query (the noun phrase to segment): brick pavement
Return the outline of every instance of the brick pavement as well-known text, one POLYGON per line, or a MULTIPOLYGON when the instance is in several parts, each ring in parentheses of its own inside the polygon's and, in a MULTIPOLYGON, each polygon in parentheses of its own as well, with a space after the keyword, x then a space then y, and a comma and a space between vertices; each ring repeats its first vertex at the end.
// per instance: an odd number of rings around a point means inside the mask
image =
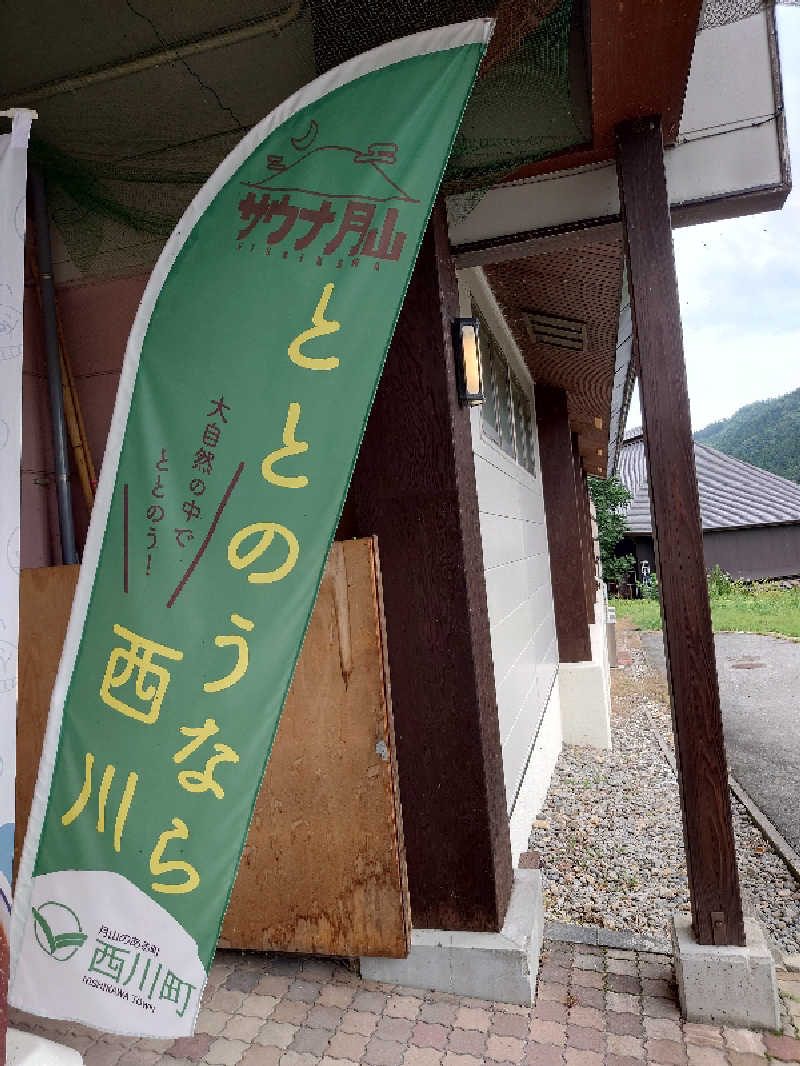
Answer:
POLYGON ((671 957, 549 941, 544 946, 536 1007, 528 1008, 362 981, 347 964, 317 959, 220 951, 212 967, 195 1036, 174 1041, 115 1037, 78 1026, 38 1019, 11 1011, 11 1023, 76 1048, 91 1066, 356 1066, 639 1066, 757 1066, 770 1061, 800 1063, 800 974, 780 974, 785 1016, 782 1035, 683 1023, 679 1017, 671 957))

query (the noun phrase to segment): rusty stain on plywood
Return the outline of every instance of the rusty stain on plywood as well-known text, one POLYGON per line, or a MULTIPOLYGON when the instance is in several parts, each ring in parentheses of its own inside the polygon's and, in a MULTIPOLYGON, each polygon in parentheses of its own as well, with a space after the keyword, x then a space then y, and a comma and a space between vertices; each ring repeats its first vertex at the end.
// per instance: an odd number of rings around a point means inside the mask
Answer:
POLYGON ((333 580, 333 585, 336 621, 338 636, 341 673, 346 689, 352 672, 352 654, 347 577, 344 558, 344 547, 342 542, 334 542, 331 548, 327 566, 327 570, 333 580))

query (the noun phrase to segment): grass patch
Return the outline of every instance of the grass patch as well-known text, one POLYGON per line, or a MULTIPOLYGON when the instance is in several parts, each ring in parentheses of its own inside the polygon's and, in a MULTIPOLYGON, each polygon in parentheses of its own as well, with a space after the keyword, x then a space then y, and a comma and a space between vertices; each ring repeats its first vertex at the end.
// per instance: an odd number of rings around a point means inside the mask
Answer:
POLYGON ((643 599, 637 600, 612 597, 609 602, 616 608, 617 619, 628 619, 633 627, 643 630, 659 630, 662 626, 659 601, 655 600, 643 599))
MULTIPOLYGON (((800 588, 785 589, 766 582, 747 584, 716 579, 710 581, 710 599, 713 629, 718 632, 726 631, 774 634, 800 639, 800 588)), ((636 628, 644 630, 657 630, 661 628, 660 606, 656 600, 625 600, 614 598, 612 602, 619 618, 625 618, 636 628)))
POLYGON ((713 628, 718 631, 738 631, 758 633, 773 633, 800 639, 800 589, 785 590, 772 588, 753 592, 749 595, 735 593, 727 597, 711 598, 713 628))

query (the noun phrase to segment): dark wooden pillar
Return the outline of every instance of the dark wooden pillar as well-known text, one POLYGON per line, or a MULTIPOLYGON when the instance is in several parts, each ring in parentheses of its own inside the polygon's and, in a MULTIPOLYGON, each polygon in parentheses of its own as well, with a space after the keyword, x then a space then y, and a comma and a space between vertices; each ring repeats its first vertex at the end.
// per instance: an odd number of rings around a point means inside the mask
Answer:
POLYGON ((585 518, 586 534, 588 548, 587 555, 587 569, 590 606, 590 622, 595 622, 595 610, 598 586, 598 569, 597 550, 592 525, 591 497, 589 492, 588 477, 582 466, 581 472, 583 491, 583 505, 585 518))
POLYGON ((594 608, 597 601, 597 590, 601 585, 602 578, 601 573, 601 561, 599 561, 599 546, 595 532, 596 517, 593 512, 592 495, 589 489, 589 474, 584 470, 583 475, 583 489, 586 493, 586 519, 589 532, 589 564, 591 575, 592 597, 592 621, 594 621, 594 608))
POLYGON ((512 886, 512 866, 469 415, 457 400, 450 320, 458 314, 457 284, 449 250, 444 209, 440 202, 434 210, 395 333, 351 485, 341 531, 345 535, 377 534, 381 561, 401 797, 413 924, 418 927, 494 931, 501 928, 512 886))
POLYGON ((584 524, 586 532, 586 556, 587 592, 588 599, 589 617, 590 624, 595 622, 595 610, 597 594, 597 576, 594 538, 592 532, 592 524, 587 476, 581 469, 582 499, 582 508, 584 516, 584 524))
POLYGON ((580 529, 581 547, 581 562, 583 574, 588 624, 595 623, 594 611, 596 594, 594 553, 587 481, 582 465, 577 433, 572 433, 573 463, 574 467, 580 529))
POLYGON ((702 535, 671 228, 664 167, 661 122, 659 117, 629 121, 617 127, 618 171, 640 389, 665 646, 674 727, 685 844, 695 937, 701 944, 744 945, 744 930, 731 812, 715 656, 703 552, 702 535))
POLYGON ((555 620, 561 662, 578 662, 592 659, 587 613, 584 562, 573 450, 565 390, 547 385, 535 384, 535 405, 539 439, 540 459, 550 561, 555 620))

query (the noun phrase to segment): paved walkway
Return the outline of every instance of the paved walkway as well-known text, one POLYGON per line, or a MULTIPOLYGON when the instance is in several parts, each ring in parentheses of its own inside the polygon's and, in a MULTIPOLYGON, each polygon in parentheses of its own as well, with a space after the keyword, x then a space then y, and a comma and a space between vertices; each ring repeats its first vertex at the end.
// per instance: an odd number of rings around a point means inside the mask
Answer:
MULTIPOLYGON (((800 689, 800 643, 758 634, 717 633, 715 643, 726 744, 730 770, 796 851, 800 851, 800 804, 797 799, 800 776, 800 717, 798 713, 798 693, 800 689)), ((660 631, 639 633, 651 666, 665 673, 662 635, 660 631)))
POLYGON ((195 1036, 175 1041, 139 1040, 104 1035, 79 1026, 36 1019, 12 1011, 11 1023, 77 1048, 88 1066, 356 1066, 590 1066, 683 1066, 766 1066, 769 1057, 785 1062, 800 1063, 800 974, 784 975, 785 1006, 784 1035, 761 1034, 746 1030, 682 1023, 679 1017, 671 957, 558 942, 545 942, 536 1008, 527 1008, 361 981, 347 966, 316 959, 220 951, 212 967, 195 1036))

